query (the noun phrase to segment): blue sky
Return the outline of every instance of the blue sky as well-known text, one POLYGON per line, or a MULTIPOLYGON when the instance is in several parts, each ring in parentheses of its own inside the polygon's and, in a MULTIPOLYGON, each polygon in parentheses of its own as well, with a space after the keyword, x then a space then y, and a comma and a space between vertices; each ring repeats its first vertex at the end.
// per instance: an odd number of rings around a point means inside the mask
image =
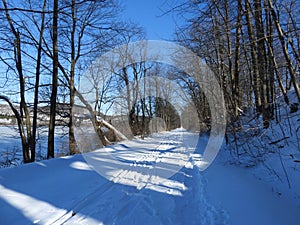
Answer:
POLYGON ((124 14, 125 19, 129 20, 138 24, 144 28, 147 35, 147 39, 166 40, 172 40, 176 25, 173 17, 172 13, 167 14, 162 16, 164 10, 168 8, 166 4, 166 0, 127 0, 123 2, 123 4, 125 9, 124 14))
MULTIPOLYGON (((173 18, 173 13, 169 13, 163 16, 165 10, 170 9, 169 3, 184 1, 182 0, 122 0, 119 2, 123 5, 124 11, 122 15, 125 20, 129 20, 137 24, 145 29, 146 35, 147 40, 168 40, 170 41, 174 39, 174 34, 176 26, 175 18, 173 18)), ((0 83, 3 82, 0 75, 0 83)), ((15 90, 10 86, 9 86, 10 90, 15 90)))

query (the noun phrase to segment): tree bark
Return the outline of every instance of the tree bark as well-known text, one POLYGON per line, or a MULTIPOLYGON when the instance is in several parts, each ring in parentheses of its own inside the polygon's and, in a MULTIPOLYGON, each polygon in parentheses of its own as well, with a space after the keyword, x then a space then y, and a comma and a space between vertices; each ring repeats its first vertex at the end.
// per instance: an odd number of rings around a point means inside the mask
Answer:
POLYGON ((74 108, 75 100, 74 102, 75 94, 74 84, 75 74, 75 67, 76 63, 75 58, 75 40, 76 24, 75 5, 76 1, 72 0, 71 10, 72 18, 71 42, 71 61, 70 78, 69 83, 70 87, 70 108, 69 129, 69 150, 71 155, 77 153, 74 126, 74 108))
POLYGON ((293 67, 292 60, 289 54, 284 36, 284 34, 278 19, 277 16, 277 14, 274 8, 273 4, 271 0, 268 0, 268 2, 271 12, 279 37, 280 41, 283 51, 287 64, 288 70, 290 74, 291 78, 298 100, 299 103, 300 101, 300 92, 299 85, 297 81, 296 72, 293 67))
POLYGON ((258 66, 257 51, 255 43, 254 33, 253 28, 251 14, 250 4, 249 0, 246 0, 245 7, 246 17, 247 23, 247 27, 249 38, 250 46, 251 52, 250 50, 252 60, 253 72, 253 87, 255 99, 256 111, 259 113, 263 112, 262 111, 262 107, 260 85, 260 80, 258 66))
POLYGON ((236 118, 238 117, 239 99, 239 79, 240 59, 240 41, 242 25, 241 21, 242 17, 242 0, 238 0, 238 7, 237 26, 236 31, 235 50, 235 56, 234 71, 231 82, 232 86, 232 95, 234 107, 234 117, 236 118))
POLYGON ((52 88, 50 108, 50 120, 49 124, 48 141, 48 149, 47 158, 54 158, 54 144, 55 130, 56 108, 57 91, 58 81, 58 48, 57 44, 58 38, 58 0, 54 0, 53 11, 53 23, 52 27, 53 37, 53 59, 52 84, 52 88))
POLYGON ((257 50, 258 67, 260 79, 261 94, 262 106, 262 113, 264 126, 266 129, 269 125, 270 114, 270 110, 268 101, 267 82, 267 73, 266 64, 267 66, 266 55, 265 43, 264 34, 265 34, 263 21, 262 18, 262 11, 261 0, 254 0, 254 14, 256 33, 256 40, 258 51, 257 50))
POLYGON ((43 36, 45 25, 44 20, 45 22, 45 13, 47 0, 44 0, 42 17, 40 33, 39 37, 38 50, 37 54, 36 73, 35 87, 34 98, 33 115, 32 136, 30 142, 30 144, 32 152, 31 157, 31 161, 35 161, 36 143, 37 123, 37 121, 38 103, 39 95, 39 90, 40 72, 41 64, 42 50, 43 36))

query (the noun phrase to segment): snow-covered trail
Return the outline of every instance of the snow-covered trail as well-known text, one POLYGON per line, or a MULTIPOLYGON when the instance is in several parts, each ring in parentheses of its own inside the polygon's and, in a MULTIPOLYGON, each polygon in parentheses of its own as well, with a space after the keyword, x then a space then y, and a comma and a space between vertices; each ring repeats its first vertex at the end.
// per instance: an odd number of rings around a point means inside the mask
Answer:
POLYGON ((102 224, 163 224, 167 225, 180 224, 215 224, 215 220, 224 222, 223 215, 218 213, 214 207, 207 203, 203 191, 202 177, 196 167, 192 167, 188 160, 191 154, 196 155, 189 150, 189 145, 182 147, 182 135, 179 131, 163 134, 142 140, 129 141, 90 153, 90 160, 94 158, 95 162, 91 162, 95 170, 97 166, 107 168, 101 172, 107 173, 105 178, 94 171, 86 161, 87 157, 80 155, 40 162, 11 169, 4 169, 0 171, 0 207, 1 217, 0 224, 102 224), (167 176, 174 173, 170 178, 167 176))
MULTIPOLYGON (((183 148, 181 144, 187 140, 198 139, 194 134, 182 136, 182 132, 177 130, 170 133, 166 133, 143 140, 138 140, 126 142, 109 148, 105 154, 102 152, 96 152, 91 155, 96 158, 100 156, 101 160, 105 159, 106 154, 113 155, 113 159, 126 164, 116 165, 116 162, 109 162, 114 166, 110 167, 108 179, 113 181, 103 192, 99 192, 96 198, 92 195, 93 200, 80 209, 77 213, 64 222, 66 224, 99 224, 99 220, 104 224, 143 224, 147 225, 160 224, 165 225, 184 224, 225 224, 225 216, 207 202, 203 190, 202 176, 196 167, 191 167, 189 160, 190 154, 195 155, 195 153, 191 152, 188 144, 183 148), (175 171, 177 173, 170 177, 165 177, 175 171), (172 164, 180 165, 180 169, 172 164), (164 171, 166 168, 168 172, 164 171)), ((108 172, 101 170, 100 173, 108 172)))
POLYGON ((248 176, 242 176, 241 171, 216 162, 204 172, 200 172, 194 164, 198 164, 207 139, 187 133, 183 137, 180 130, 160 134, 144 140, 127 141, 113 146, 90 153, 88 157, 81 155, 50 160, 10 169, 0 170, 0 224, 6 225, 37 224, 85 224, 126 225, 139 224, 164 225, 233 224, 240 225, 243 217, 250 221, 248 224, 270 224, 259 222, 264 221, 269 222, 268 218, 272 218, 273 209, 268 209, 270 201, 279 205, 275 210, 282 210, 283 214, 278 221, 288 221, 284 224, 298 224, 299 220, 300 210, 289 204, 283 205, 285 202, 272 193, 266 191, 263 186, 248 176), (196 143, 199 147, 195 153, 191 149, 196 143), (262 201, 261 194, 269 201, 262 201), (260 194, 260 198, 255 198, 255 194, 260 194), (240 179, 230 179, 237 176, 240 179))

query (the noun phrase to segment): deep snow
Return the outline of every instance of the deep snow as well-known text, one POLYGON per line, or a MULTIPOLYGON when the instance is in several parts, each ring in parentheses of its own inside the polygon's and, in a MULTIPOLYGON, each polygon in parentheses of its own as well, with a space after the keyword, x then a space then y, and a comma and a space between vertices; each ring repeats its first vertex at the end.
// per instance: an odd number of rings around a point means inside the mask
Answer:
POLYGON ((291 200, 270 191, 269 186, 265 183, 256 179, 247 169, 223 163, 227 155, 221 153, 209 168, 202 173, 195 165, 201 161, 201 155, 208 137, 201 137, 197 153, 189 150, 179 149, 181 139, 178 138, 178 132, 168 132, 143 140, 137 140, 125 142, 90 153, 91 158, 97 159, 102 158, 104 153, 113 156, 105 158, 98 164, 89 165, 82 155, 77 155, 24 165, 14 168, 0 170, 0 209, 1 215, 0 224, 100 224, 173 224, 232 224, 236 225, 245 224, 265 225, 270 224, 299 224, 300 218, 300 208, 291 200), (155 174, 148 172, 161 162, 169 165, 168 170, 174 169, 173 165, 177 162, 184 166, 173 175, 169 178, 160 172, 155 174), (98 166, 106 167, 104 177, 100 175, 93 169, 99 170, 98 166), (115 167, 116 162, 122 162, 121 167, 115 167))

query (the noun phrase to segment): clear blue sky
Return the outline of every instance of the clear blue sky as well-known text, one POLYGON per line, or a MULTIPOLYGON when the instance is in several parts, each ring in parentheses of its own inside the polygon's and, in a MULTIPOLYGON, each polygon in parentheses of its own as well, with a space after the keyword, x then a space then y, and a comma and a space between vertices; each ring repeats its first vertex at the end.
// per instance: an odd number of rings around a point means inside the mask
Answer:
POLYGON ((173 17, 172 13, 161 16, 168 7, 165 0, 126 0, 121 3, 124 5, 124 18, 131 21, 136 23, 141 26, 145 29, 147 35, 147 39, 166 40, 172 40, 176 25, 173 17))

